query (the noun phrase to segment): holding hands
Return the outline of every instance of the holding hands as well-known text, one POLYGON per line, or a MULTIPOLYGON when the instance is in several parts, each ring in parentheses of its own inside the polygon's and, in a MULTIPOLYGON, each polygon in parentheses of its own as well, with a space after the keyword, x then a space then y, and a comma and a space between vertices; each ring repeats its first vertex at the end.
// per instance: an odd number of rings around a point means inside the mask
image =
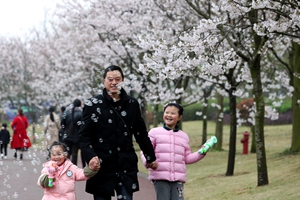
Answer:
POLYGON ((89 168, 94 171, 98 171, 100 168, 100 161, 98 157, 99 156, 96 156, 92 158, 89 162, 89 168))
POLYGON ((158 164, 157 161, 153 161, 152 163, 147 164, 149 168, 154 169, 152 170, 156 170, 158 168, 158 164))

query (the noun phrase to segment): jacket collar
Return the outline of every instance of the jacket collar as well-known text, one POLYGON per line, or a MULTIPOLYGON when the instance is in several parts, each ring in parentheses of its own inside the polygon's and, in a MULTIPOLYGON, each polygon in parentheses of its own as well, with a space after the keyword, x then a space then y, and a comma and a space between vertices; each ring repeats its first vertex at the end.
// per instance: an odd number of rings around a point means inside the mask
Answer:
MULTIPOLYGON (((174 130, 172 131, 177 132, 180 130, 180 129, 178 125, 176 125, 174 130)), ((163 128, 165 128, 167 130, 173 130, 169 128, 169 126, 168 128, 164 122, 163 124, 163 128)))
POLYGON ((76 107, 75 106, 74 111, 82 111, 82 108, 80 107, 76 107))
MULTIPOLYGON (((120 102, 124 102, 129 99, 129 98, 126 92, 122 87, 120 91, 121 92, 120 95, 120 102)), ((112 103, 114 102, 112 98, 108 95, 106 88, 104 88, 103 91, 103 95, 106 100, 111 103, 112 103)))

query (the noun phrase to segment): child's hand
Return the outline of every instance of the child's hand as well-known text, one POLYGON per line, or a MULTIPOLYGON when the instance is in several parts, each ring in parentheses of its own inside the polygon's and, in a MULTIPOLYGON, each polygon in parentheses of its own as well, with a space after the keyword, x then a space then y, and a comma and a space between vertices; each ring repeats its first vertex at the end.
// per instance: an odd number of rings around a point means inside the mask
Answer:
POLYGON ((202 155, 206 155, 206 154, 209 149, 208 149, 204 151, 203 150, 205 147, 204 143, 198 151, 199 154, 202 155))
POLYGON ((53 187, 54 185, 54 181, 53 183, 55 176, 56 178, 57 170, 58 172, 58 167, 56 162, 52 162, 51 160, 50 165, 48 168, 48 187, 53 187))
POLYGON ((51 162, 51 164, 48 168, 48 177, 50 178, 54 178, 55 177, 58 170, 58 166, 57 165, 55 162, 51 162))
POLYGON ((53 167, 49 167, 48 170, 48 175, 52 177, 54 177, 56 173, 56 169, 53 167))
POLYGON ((154 170, 156 170, 158 168, 158 164, 157 161, 153 161, 152 163, 148 164, 148 167, 154 170))

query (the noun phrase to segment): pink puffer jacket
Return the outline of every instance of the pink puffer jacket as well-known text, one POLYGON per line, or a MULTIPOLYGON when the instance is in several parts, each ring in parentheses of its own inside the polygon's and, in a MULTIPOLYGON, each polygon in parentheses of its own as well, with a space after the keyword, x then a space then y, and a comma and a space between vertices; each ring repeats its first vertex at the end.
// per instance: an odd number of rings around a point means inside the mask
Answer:
MULTIPOLYGON (((158 164, 157 170, 153 170, 149 168, 149 180, 160 180, 177 181, 186 182, 186 164, 191 164, 196 162, 200 160, 206 156, 204 155, 200 155, 198 152, 192 153, 191 152, 189 144, 189 139, 188 135, 184 132, 180 130, 176 131, 172 130, 167 130, 162 127, 158 127, 150 130, 148 134, 152 142, 157 160, 158 164)), ((143 155, 141 155, 142 161, 146 167, 146 161, 143 155)))
POLYGON ((45 163, 41 172, 41 176, 39 178, 37 183, 40 187, 44 189, 44 195, 42 199, 43 200, 75 200, 75 182, 78 181, 83 181, 88 179, 89 178, 84 175, 84 170, 80 168, 79 168, 75 165, 68 159, 67 159, 62 166, 60 166, 54 181, 53 184, 55 186, 48 188, 43 188, 40 184, 40 180, 48 171, 49 162, 45 163))

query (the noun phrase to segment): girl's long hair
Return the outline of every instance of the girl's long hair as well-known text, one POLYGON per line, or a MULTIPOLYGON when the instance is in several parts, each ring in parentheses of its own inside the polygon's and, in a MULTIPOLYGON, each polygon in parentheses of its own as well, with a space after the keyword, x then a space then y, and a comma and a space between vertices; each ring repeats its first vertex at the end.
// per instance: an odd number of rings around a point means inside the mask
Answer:
POLYGON ((18 110, 19 115, 22 116, 24 115, 23 111, 20 107, 18 110))
POLYGON ((53 123, 54 121, 54 117, 53 113, 55 109, 54 106, 50 106, 49 110, 50 114, 50 118, 53 123))

